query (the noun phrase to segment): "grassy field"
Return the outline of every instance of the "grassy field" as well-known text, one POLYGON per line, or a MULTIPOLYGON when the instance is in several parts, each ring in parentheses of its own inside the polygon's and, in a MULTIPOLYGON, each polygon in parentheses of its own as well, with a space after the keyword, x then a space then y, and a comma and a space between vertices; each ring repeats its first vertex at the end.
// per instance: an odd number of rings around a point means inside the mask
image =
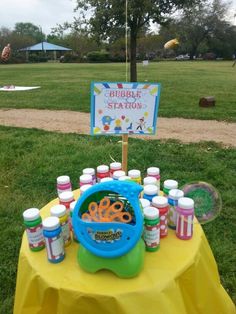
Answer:
MULTIPOLYGON (((112 137, 95 138, 73 134, 58 134, 35 130, 0 127, 0 166, 1 170, 0 185, 0 228, 1 232, 0 253, 0 314, 7 314, 12 312, 16 275, 17 263, 23 229, 22 220, 22 211, 30 207, 41 207, 56 197, 55 184, 56 177, 62 174, 67 174, 71 177, 74 189, 78 186, 78 178, 83 168, 89 166, 94 167, 102 163, 111 163, 111 157, 117 160, 121 160, 121 145, 118 138, 112 137)), ((236 231, 235 227, 236 217, 235 205, 236 201, 236 150, 231 148, 223 148, 213 143, 206 143, 184 145, 173 141, 162 142, 158 141, 146 141, 134 139, 130 139, 129 152, 129 168, 139 168, 143 174, 148 166, 155 165, 161 167, 162 181, 168 178, 176 178, 181 185, 196 180, 203 180, 211 183, 218 188, 221 193, 223 201, 223 209, 221 214, 215 221, 204 226, 204 229, 218 264, 221 280, 223 285, 232 298, 236 302, 236 287, 235 266, 236 254, 235 243, 236 231)))
MULTIPOLYGON (((167 62, 151 63, 148 67, 143 67, 142 64, 138 64, 138 81, 160 82, 162 85, 162 91, 159 115, 167 117, 178 117, 204 119, 211 119, 232 121, 236 122, 236 69, 232 67, 232 62, 183 62, 167 62), (216 99, 216 108, 199 108, 198 103, 200 97, 214 95, 216 99)), ((0 65, 0 86, 6 85, 33 86, 41 85, 41 90, 13 93, 0 92, 0 108, 16 108, 63 109, 90 112, 90 85, 91 81, 125 81, 125 64, 70 64, 50 63, 47 64, 0 65)))

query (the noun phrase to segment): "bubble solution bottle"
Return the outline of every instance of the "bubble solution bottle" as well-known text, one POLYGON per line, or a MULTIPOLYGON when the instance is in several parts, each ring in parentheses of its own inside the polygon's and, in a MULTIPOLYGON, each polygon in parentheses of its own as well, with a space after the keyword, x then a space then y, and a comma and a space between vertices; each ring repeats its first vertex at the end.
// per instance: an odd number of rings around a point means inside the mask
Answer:
POLYGON ((58 217, 49 217, 43 220, 43 233, 45 240, 47 253, 48 261, 52 263, 58 263, 62 261, 65 257, 64 244, 62 236, 60 222, 58 217))
POLYGON ((100 183, 101 179, 106 177, 110 177, 110 173, 109 168, 107 165, 101 165, 97 167, 97 182, 100 183))
POLYGON ((43 235, 42 220, 41 218, 39 209, 35 208, 30 208, 26 210, 23 213, 24 224, 26 228, 27 238, 28 238, 29 248, 33 251, 38 251, 42 250, 45 246, 45 241, 43 235))
POLYGON ((113 179, 115 180, 119 180, 120 177, 124 177, 126 175, 125 171, 119 170, 118 171, 114 171, 113 174, 113 179))
POLYGON ((67 210, 68 211, 69 211, 70 205, 70 203, 74 201, 75 200, 74 197, 73 192, 69 191, 65 192, 64 192, 60 194, 59 199, 59 203, 65 206, 67 210))
POLYGON ((93 185, 93 179, 91 175, 84 174, 80 176, 80 180, 79 180, 80 182, 79 183, 80 187, 84 185, 90 184, 88 185, 93 185))
POLYGON ((143 194, 143 198, 149 200, 151 203, 152 201, 152 199, 157 196, 158 191, 158 187, 155 185, 149 184, 151 185, 145 185, 144 187, 143 194))
POLYGON ((194 209, 194 202, 191 198, 183 197, 178 200, 178 204, 176 209, 177 213, 176 235, 179 239, 186 240, 191 239, 193 234, 193 229, 194 209))
POLYGON ((157 208, 153 207, 145 207, 144 210, 144 227, 143 238, 146 246, 146 250, 151 252, 156 251, 159 249, 160 245, 160 225, 159 212, 157 208))
POLYGON ((136 183, 141 185, 141 174, 140 170, 132 169, 134 170, 129 170, 128 172, 128 176, 130 177, 132 181, 136 183))
POLYGON ((67 213, 66 212, 66 207, 63 205, 54 205, 50 210, 51 216, 58 217, 59 219, 62 231, 62 235, 64 243, 65 246, 69 246, 71 242, 71 238, 69 222, 67 213))
POLYGON ((161 196, 157 196, 152 199, 152 206, 156 207, 159 211, 160 217, 160 237, 162 238, 168 235, 168 223, 167 219, 169 208, 168 199, 165 197, 161 196))
MULTIPOLYGON (((72 221, 73 212, 76 204, 76 201, 75 201, 71 203, 70 206, 70 215, 72 221)), ((78 243, 79 242, 74 231, 73 226, 72 224, 72 228, 73 240, 78 243)))
MULTIPOLYGON (((145 177, 143 180, 143 184, 144 186, 147 185, 157 185, 157 179, 155 177, 147 176, 149 177, 145 177)), ((159 191, 159 188, 158 189, 159 191)))
POLYGON ((95 169, 93 168, 87 168, 83 169, 83 174, 86 175, 90 175, 92 176, 93 184, 93 185, 96 184, 96 178, 95 169))
POLYGON ((169 191, 168 200, 168 204, 169 202, 170 207, 168 215, 168 227, 174 230, 176 229, 176 224, 177 214, 176 209, 178 202, 179 199, 184 196, 184 192, 178 189, 173 189, 169 191))
POLYGON ((169 191, 172 189, 178 189, 178 182, 175 180, 174 180, 168 179, 170 180, 165 180, 163 186, 163 188, 164 196, 168 197, 169 191))
POLYGON ((158 183, 156 183, 158 187, 158 191, 160 191, 160 169, 157 167, 149 167, 147 170, 147 176, 150 177, 150 176, 156 178, 157 182, 158 183))
POLYGON ((84 194, 83 193, 91 187, 93 186, 89 184, 86 184, 80 187, 80 196, 84 194))
POLYGON ((62 192, 71 191, 72 191, 72 187, 70 179, 70 177, 65 175, 63 176, 61 176, 57 177, 57 189, 58 197, 62 192))
POLYGON ((122 170, 122 166, 120 162, 114 162, 110 164, 110 173, 111 177, 113 177, 113 173, 116 171, 122 170))

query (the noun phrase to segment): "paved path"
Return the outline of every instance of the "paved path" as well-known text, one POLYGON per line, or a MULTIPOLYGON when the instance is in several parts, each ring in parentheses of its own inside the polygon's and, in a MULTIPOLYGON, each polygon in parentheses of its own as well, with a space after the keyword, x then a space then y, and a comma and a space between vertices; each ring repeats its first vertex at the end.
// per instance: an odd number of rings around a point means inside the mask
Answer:
MULTIPOLYGON (((186 143, 204 141, 213 141, 221 143, 225 146, 232 146, 236 147, 236 123, 219 122, 214 120, 200 120, 177 118, 158 118, 158 124, 157 135, 144 137, 147 139, 176 139, 186 143)), ((72 133, 89 134, 90 116, 88 113, 60 110, 55 111, 49 110, 25 109, 2 109, 0 112, 0 125, 30 128, 35 128, 66 133, 72 133)))

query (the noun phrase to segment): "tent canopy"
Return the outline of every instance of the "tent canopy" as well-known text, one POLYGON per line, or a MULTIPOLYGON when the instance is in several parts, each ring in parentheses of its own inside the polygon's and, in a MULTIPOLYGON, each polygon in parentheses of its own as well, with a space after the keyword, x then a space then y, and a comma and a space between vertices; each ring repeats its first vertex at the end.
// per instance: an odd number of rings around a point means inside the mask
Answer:
POLYGON ((57 45, 46 42, 40 42, 42 43, 35 44, 35 45, 20 49, 20 51, 71 51, 72 49, 67 48, 57 45))

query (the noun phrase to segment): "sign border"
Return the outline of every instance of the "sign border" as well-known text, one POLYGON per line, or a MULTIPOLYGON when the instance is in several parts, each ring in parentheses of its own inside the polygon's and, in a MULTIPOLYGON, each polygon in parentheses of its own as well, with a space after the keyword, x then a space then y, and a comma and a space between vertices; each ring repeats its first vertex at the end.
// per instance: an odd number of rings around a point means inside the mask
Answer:
POLYGON ((114 82, 100 81, 92 81, 90 87, 90 94, 91 92, 90 99, 90 135, 95 136, 101 136, 106 135, 104 136, 131 135, 140 135, 144 136, 146 135, 151 136, 156 134, 157 127, 158 113, 159 105, 160 101, 161 83, 149 82, 124 82, 118 81, 114 82), (154 128, 152 133, 143 133, 145 134, 139 133, 135 133, 131 134, 127 132, 128 133, 121 133, 117 134, 113 133, 102 133, 94 134, 93 130, 94 126, 95 118, 95 102, 94 87, 96 83, 101 84, 135 84, 154 85, 158 86, 158 91, 155 102, 155 108, 153 118, 153 122, 154 128))

